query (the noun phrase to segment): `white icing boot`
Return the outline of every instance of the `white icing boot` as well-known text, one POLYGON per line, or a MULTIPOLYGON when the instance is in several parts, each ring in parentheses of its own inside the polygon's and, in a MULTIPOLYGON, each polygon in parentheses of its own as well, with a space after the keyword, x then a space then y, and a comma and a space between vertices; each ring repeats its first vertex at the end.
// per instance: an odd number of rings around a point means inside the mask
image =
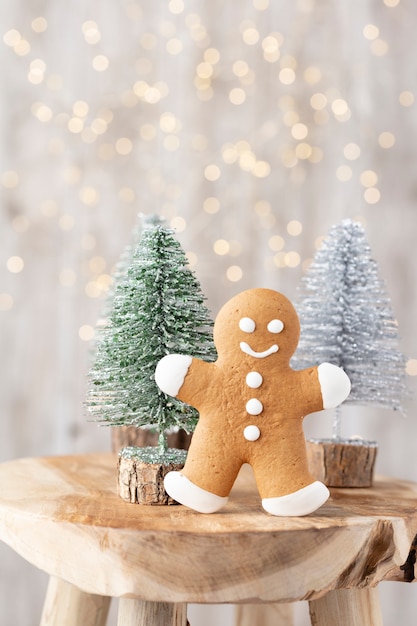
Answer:
POLYGON ((266 498, 262 500, 262 507, 269 513, 276 516, 303 516, 313 512, 325 503, 331 493, 324 484, 318 481, 316 481, 311 484, 293 493, 284 496, 272 498, 266 498))
POLYGON ((186 477, 179 472, 173 471, 167 474, 164 479, 164 485, 167 492, 174 500, 192 509, 202 513, 214 513, 225 505, 228 501, 228 497, 222 497, 207 491, 199 487, 193 483, 186 477))

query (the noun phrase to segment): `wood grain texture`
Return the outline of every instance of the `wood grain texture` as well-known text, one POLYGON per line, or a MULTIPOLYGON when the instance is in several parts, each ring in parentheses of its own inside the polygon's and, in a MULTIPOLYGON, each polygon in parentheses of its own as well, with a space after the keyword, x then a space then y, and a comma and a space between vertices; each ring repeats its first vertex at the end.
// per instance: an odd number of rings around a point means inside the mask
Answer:
POLYGON ((329 487, 371 487, 373 482, 373 474, 377 451, 377 444, 372 442, 364 442, 360 444, 356 442, 323 440, 310 440, 306 443, 310 472, 315 478, 323 482, 329 487))
POLYGON ((69 583, 61 579, 51 577, 49 583, 42 614, 40 626, 105 626, 106 624, 110 602, 110 598, 86 593, 69 583))
POLYGON ((117 626, 187 626, 187 612, 185 604, 172 604, 164 602, 149 602, 128 598, 121 598, 119 604, 118 619, 117 626))
POLYGON ((164 487, 164 478, 167 473, 171 471, 178 471, 182 469, 184 464, 179 464, 171 463, 167 464, 153 463, 147 463, 140 461, 136 456, 125 458, 119 455, 118 462, 117 487, 118 495, 125 501, 131 503, 136 503, 142 505, 176 505, 177 503, 174 499, 169 496, 164 487))
POLYGON ((275 518, 263 512, 250 470, 244 466, 226 507, 220 513, 203 516, 184 507, 141 507, 123 502, 116 494, 116 456, 111 454, 95 455, 22 459, 0 465, 0 538, 29 562, 53 575, 67 580, 86 592, 114 597, 133 597, 150 601, 209 603, 238 602, 286 602, 318 598, 330 590, 372 586, 383 580, 405 580, 401 566, 408 558, 411 543, 417 532, 417 485, 398 480, 378 479, 371 489, 333 489, 331 499, 313 515, 300 518, 275 518))
POLYGON ((377 589, 371 588, 342 590, 341 589, 330 592, 321 598, 310 602, 309 605, 311 621, 312 626, 334 626, 338 625, 349 626, 382 626, 382 620, 377 589))

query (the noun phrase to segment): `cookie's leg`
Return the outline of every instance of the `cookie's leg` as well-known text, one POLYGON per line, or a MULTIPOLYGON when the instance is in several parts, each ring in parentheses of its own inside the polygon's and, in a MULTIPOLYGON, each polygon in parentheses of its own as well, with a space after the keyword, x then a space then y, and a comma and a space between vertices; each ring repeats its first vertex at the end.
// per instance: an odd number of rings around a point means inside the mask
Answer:
POLYGON ((329 491, 325 485, 318 481, 316 481, 292 493, 282 496, 262 499, 262 507, 269 513, 276 516, 303 516, 312 513, 326 502, 329 496, 329 491))
POLYGON ((251 449, 251 457, 249 461, 253 468, 256 481, 262 500, 262 507, 272 515, 281 516, 300 516, 307 515, 320 507, 329 498, 329 492, 326 486, 320 482, 315 481, 309 470, 307 455, 301 421, 288 420, 280 425, 280 437, 273 440, 273 448, 266 436, 263 445, 255 446, 251 449))
POLYGON ((179 472, 169 472, 165 478, 165 489, 174 500, 202 513, 212 513, 220 509, 227 503, 229 494, 231 490, 242 463, 231 446, 226 433, 219 429, 212 429, 206 425, 200 416, 200 421, 193 435, 184 468, 179 472))
POLYGON ((174 471, 169 473, 165 476, 164 483, 165 489, 170 496, 179 503, 187 506, 201 513, 214 513, 224 506, 228 502, 228 497, 222 497, 203 489, 192 482, 180 472, 174 471))

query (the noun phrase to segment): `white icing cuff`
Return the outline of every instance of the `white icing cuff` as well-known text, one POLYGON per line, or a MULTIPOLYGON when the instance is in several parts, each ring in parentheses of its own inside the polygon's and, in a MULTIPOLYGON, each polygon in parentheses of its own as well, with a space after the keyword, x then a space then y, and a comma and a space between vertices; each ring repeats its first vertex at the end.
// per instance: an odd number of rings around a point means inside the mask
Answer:
POLYGON ((207 491, 199 487, 193 483, 186 477, 179 472, 168 472, 164 479, 164 485, 167 492, 174 500, 196 511, 203 513, 214 513, 225 505, 228 501, 228 497, 222 497, 207 491))
POLYGON ((311 484, 293 493, 284 496, 273 498, 267 498, 262 500, 262 507, 269 513, 276 516, 302 516, 307 515, 313 512, 325 503, 330 494, 326 486, 318 480, 311 484))
POLYGON ((349 395, 351 387, 350 381, 347 375, 341 368, 329 363, 323 363, 318 366, 318 376, 321 389, 324 409, 334 408, 343 402, 349 395))
POLYGON ((155 371, 155 380, 159 388, 165 393, 171 396, 176 397, 184 382, 184 380, 192 361, 192 357, 184 355, 172 354, 164 357, 159 361, 155 371))

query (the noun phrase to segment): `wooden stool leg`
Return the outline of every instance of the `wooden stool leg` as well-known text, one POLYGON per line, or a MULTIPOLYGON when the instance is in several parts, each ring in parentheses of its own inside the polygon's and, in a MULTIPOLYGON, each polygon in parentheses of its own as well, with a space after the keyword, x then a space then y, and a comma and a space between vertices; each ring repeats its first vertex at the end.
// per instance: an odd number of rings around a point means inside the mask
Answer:
POLYGON ((363 589, 341 589, 329 592, 318 600, 310 601, 309 605, 312 626, 334 626, 337 624, 353 626, 383 626, 382 617, 379 602, 378 592, 376 588, 365 588, 363 589))
POLYGON ((235 626, 293 626, 293 608, 292 604, 253 604, 235 605, 235 626))
POLYGON ((73 585, 58 578, 51 577, 49 583, 42 614, 40 626, 89 626, 105 626, 111 598, 90 594, 83 592, 73 585))
POLYGON ((187 626, 187 604, 176 604, 170 603, 141 601, 136 599, 122 598, 119 601, 118 619, 117 626, 187 626))

